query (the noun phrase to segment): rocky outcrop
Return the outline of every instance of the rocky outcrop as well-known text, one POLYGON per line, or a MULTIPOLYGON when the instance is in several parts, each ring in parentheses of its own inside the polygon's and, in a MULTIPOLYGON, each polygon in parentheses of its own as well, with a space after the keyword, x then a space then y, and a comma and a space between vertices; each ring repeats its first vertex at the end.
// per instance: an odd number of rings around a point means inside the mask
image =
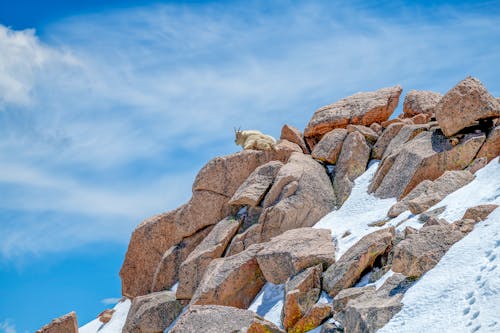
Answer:
POLYGON ((244 251, 233 256, 215 259, 210 264, 192 299, 191 304, 196 305, 209 305, 209 304, 230 306, 247 309, 266 281, 262 272, 257 262, 256 255, 261 249, 261 245, 253 245, 244 251))
POLYGON ((35 332, 37 333, 78 333, 78 326, 77 317, 75 312, 71 312, 67 314, 53 320, 48 324, 35 332))
POLYGON ((333 183, 333 185, 338 205, 343 204, 350 194, 353 186, 354 186, 354 180, 366 170, 370 156, 370 149, 363 135, 359 131, 354 131, 347 135, 342 148, 335 170, 335 177, 333 183))
POLYGON ((322 264, 321 264, 308 268, 289 279, 285 285, 285 293, 283 309, 281 318, 282 318, 283 327, 287 330, 295 325, 312 307, 317 301, 321 292, 321 277, 323 270, 322 264))
POLYGON ((400 201, 391 207, 388 214, 389 217, 396 217, 401 213, 409 209, 414 214, 419 214, 425 211, 451 193, 466 185, 474 179, 474 177, 469 171, 461 170, 457 170, 453 171, 447 171, 444 173, 434 181, 425 180, 420 183, 400 201))
POLYGON ((317 110, 308 124, 304 132, 304 135, 310 147, 314 147, 324 134, 336 128, 344 128, 349 124, 369 126, 375 122, 381 123, 389 118, 397 106, 402 89, 399 85, 394 87, 386 88, 371 92, 363 92, 352 95, 332 104, 323 107, 317 110))
POLYGON ((167 290, 171 288, 179 279, 179 270, 180 266, 188 256, 203 240, 210 232, 214 226, 209 226, 197 232, 193 235, 185 238, 178 244, 173 246, 165 252, 156 268, 153 278, 153 282, 151 288, 152 292, 167 290))
POLYGON ((238 189, 229 202, 230 205, 238 205, 258 206, 271 186, 278 172, 283 165, 283 163, 279 161, 271 161, 255 169, 238 189))
POLYGON ((466 170, 474 174, 479 170, 486 166, 488 162, 486 157, 483 157, 479 158, 475 158, 471 163, 465 170, 466 170))
POLYGON ((422 228, 418 233, 410 234, 395 246, 394 251, 392 270, 411 277, 418 277, 434 267, 449 248, 463 237, 462 233, 454 229, 449 225, 432 225, 427 227, 422 228))
POLYGON ((104 324, 109 322, 112 318, 115 311, 114 309, 107 309, 103 311, 97 316, 100 322, 104 323, 104 324))
POLYGON ((409 142, 419 134, 423 132, 428 130, 430 126, 426 124, 422 125, 415 125, 407 125, 403 126, 389 143, 386 148, 382 156, 383 157, 387 157, 393 153, 397 153, 405 143, 409 142))
POLYGON ((314 305, 313 305, 311 309, 301 318, 297 322, 292 328, 288 329, 287 333, 303 333, 308 332, 313 329, 319 326, 323 321, 331 316, 332 306, 331 304, 323 304, 319 303, 314 305))
POLYGON ((434 114, 434 109, 437 103, 441 100, 442 96, 441 94, 430 91, 423 91, 411 90, 406 94, 403 105, 403 113, 406 117, 410 118, 417 115, 422 114, 430 115, 430 116, 434 114))
POLYGON ((493 117, 500 117, 500 106, 494 97, 489 94, 489 93, 480 81, 472 77, 467 77, 446 93, 435 107, 435 115, 440 127, 445 135, 448 137, 458 132, 467 126, 474 125, 477 120, 493 117))
POLYGON ((362 274, 367 268, 371 268, 377 258, 385 254, 390 250, 395 233, 393 227, 374 232, 363 237, 353 246, 335 263, 327 269, 323 276, 323 289, 327 291, 333 298, 343 289, 353 286, 360 278, 362 274))
POLYGON ((394 138, 405 124, 400 122, 398 123, 390 124, 382 133, 372 148, 371 158, 376 159, 382 159, 382 158, 387 147, 394 138))
POLYGON ((176 295, 177 299, 191 299, 203 276, 208 266, 213 259, 221 257, 227 246, 240 226, 240 221, 230 217, 218 222, 211 231, 205 238, 189 255, 179 268, 179 283, 176 295))
POLYGON ((346 128, 348 133, 353 133, 351 132, 357 131, 361 133, 365 138, 368 143, 373 144, 378 140, 379 136, 375 131, 368 127, 360 125, 348 125, 346 128))
POLYGON ((311 154, 314 159, 322 161, 331 164, 335 164, 339 156, 344 140, 347 135, 347 130, 342 128, 338 128, 331 131, 325 134, 322 138, 314 147, 311 154))
POLYGON ((281 131, 280 139, 285 140, 287 140, 298 145, 302 150, 303 154, 308 154, 309 150, 304 140, 303 135, 301 131, 295 127, 288 125, 284 125, 281 131))
POLYGON ((476 221, 474 222, 479 222, 487 219, 491 212, 495 210, 499 206, 495 204, 483 204, 485 205, 480 205, 472 207, 467 209, 462 218, 463 219, 470 219, 476 221))
POLYGON ((175 292, 167 291, 163 291, 137 297, 133 300, 122 331, 124 333, 142 333, 163 332, 175 319, 181 312, 183 307, 181 303, 175 299, 175 292))
POLYGON ((227 256, 230 256, 239 253, 243 251, 252 245, 260 243, 262 240, 262 224, 258 223, 253 225, 252 225, 246 230, 240 234, 236 235, 232 240, 227 250, 227 256))
POLYGON ((323 264, 325 268, 335 261, 335 248, 331 239, 331 232, 326 229, 300 228, 288 231, 264 244, 262 249, 257 254, 257 260, 266 280, 277 285, 283 283, 291 276, 296 274, 305 268, 319 264, 323 264))
POLYGON ((477 158, 486 158, 486 162, 488 162, 500 155, 500 126, 495 126, 490 132, 487 137, 485 142, 482 146, 480 150, 477 155, 477 158))
POLYGON ((288 230, 304 227, 309 227, 315 224, 320 219, 332 210, 335 205, 335 197, 330 180, 323 166, 316 161, 309 155, 305 155, 301 153, 293 153, 290 157, 288 163, 281 168, 276 177, 274 183, 263 201, 264 210, 258 221, 262 224, 262 241, 267 241, 274 237, 288 230))
POLYGON ((407 195, 416 186, 424 180, 433 180, 439 177, 447 170, 462 170, 470 163, 485 140, 485 135, 476 134, 466 135, 459 144, 453 146, 446 137, 441 134, 437 130, 421 132, 417 137, 403 145, 400 149, 383 159, 378 169, 370 186, 370 191, 375 193, 376 196, 383 198, 394 197, 401 198, 407 195))
POLYGON ((172 333, 197 333, 201 332, 220 333, 285 333, 280 329, 270 322, 265 320, 251 311, 239 309, 233 307, 208 305, 209 306, 191 306, 179 319, 170 331, 172 333))

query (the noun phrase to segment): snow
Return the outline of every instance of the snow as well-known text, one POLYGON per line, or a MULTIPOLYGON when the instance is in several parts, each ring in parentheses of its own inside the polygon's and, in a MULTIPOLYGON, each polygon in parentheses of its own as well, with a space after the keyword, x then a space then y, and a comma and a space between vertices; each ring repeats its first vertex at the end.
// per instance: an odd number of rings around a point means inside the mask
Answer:
MULTIPOLYGON (((403 307, 379 333, 390 332, 500 332, 500 270, 500 209, 496 209, 486 220, 477 224, 471 233, 452 246, 435 268, 426 273, 403 297, 403 307)), ((453 214, 461 214, 462 209, 457 209, 453 214)), ((498 172, 495 177, 500 178, 498 172)), ((478 204, 476 200, 472 205, 478 204)))
POLYGON ((97 318, 83 326, 79 328, 79 333, 113 333, 122 332, 123 325, 125 324, 126 318, 131 304, 130 300, 126 299, 126 300, 120 302, 114 307, 115 311, 111 319, 108 323, 104 324, 97 318))
POLYGON ((276 285, 269 282, 265 284, 248 309, 255 312, 262 317, 267 320, 282 328, 281 319, 281 314, 283 306, 284 290, 284 285, 282 284, 276 285))
POLYGON ((369 166, 367 170, 355 180, 355 184, 349 197, 339 210, 333 211, 321 219, 313 228, 321 228, 330 229, 336 242, 336 259, 338 260, 347 250, 364 236, 377 230, 387 227, 388 226, 369 226, 369 224, 387 219, 387 213, 390 208, 397 200, 393 198, 381 199, 367 193, 371 181, 378 167, 379 161, 373 161, 369 166), (343 237, 346 233, 351 233, 347 236, 343 237))

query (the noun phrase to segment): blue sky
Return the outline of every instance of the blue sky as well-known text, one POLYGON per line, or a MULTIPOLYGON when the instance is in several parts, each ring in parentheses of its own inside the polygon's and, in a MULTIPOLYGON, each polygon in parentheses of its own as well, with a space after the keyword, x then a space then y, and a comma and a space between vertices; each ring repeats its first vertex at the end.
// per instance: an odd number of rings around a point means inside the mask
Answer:
POLYGON ((136 1, 55 1, 0 1, 0 204, 0 332, 31 332, 53 318, 75 309, 82 325, 108 306, 103 303, 120 296, 119 270, 131 231, 141 220, 153 214, 169 210, 188 200, 195 173, 212 157, 238 151, 233 141, 233 127, 257 128, 276 136, 285 122, 303 129, 315 109, 349 94, 399 84, 405 89, 427 89, 443 93, 468 74, 478 77, 495 96, 500 96, 500 6, 498 1, 397 2, 384 0, 370 5, 353 1, 266 2, 136 1))

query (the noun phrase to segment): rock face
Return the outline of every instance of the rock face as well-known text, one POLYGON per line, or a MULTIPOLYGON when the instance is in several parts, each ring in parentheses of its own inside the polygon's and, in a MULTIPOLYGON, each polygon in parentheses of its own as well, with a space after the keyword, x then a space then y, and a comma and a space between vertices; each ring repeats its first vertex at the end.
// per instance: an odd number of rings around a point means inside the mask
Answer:
POLYGON ((447 170, 462 170, 471 162, 484 141, 485 135, 466 135, 458 145, 452 146, 447 138, 442 135, 437 131, 426 131, 421 133, 416 137, 402 146, 398 151, 393 153, 382 160, 370 186, 370 191, 380 198, 396 197, 401 198, 406 195, 421 182, 426 179, 433 180, 439 177, 447 170))
POLYGON ((173 246, 164 253, 159 264, 158 265, 154 274, 153 281, 151 288, 152 292, 167 290, 173 286, 179 278, 179 270, 180 266, 188 256, 209 233, 212 230, 213 226, 209 226, 190 236, 185 238, 177 245, 173 246))
POLYGON ((350 194, 353 186, 354 186, 354 180, 365 171, 370 157, 370 149, 363 135, 359 131, 354 131, 347 136, 344 142, 336 167, 333 185, 338 205, 343 204, 350 194))
POLYGON ((253 245, 244 251, 233 256, 215 259, 210 263, 202 280, 192 299, 191 304, 198 305, 224 305, 247 309, 266 281, 257 262, 256 255, 261 249, 261 245, 253 245))
POLYGON ((309 311, 309 312, 299 319, 297 323, 291 328, 286 332, 291 333, 303 333, 308 332, 313 329, 317 327, 326 319, 331 316, 332 305, 328 304, 315 304, 309 311))
POLYGON ((442 200, 446 196, 464 186, 473 180, 474 176, 469 171, 461 170, 457 170, 453 171, 447 171, 444 173, 434 181, 425 180, 420 183, 406 196, 402 200, 391 207, 388 216, 393 217, 397 216, 408 209, 414 214, 419 214, 425 211, 435 204, 442 200))
POLYGON ((251 311, 234 308, 233 307, 209 305, 207 306, 191 306, 179 319, 170 331, 172 333, 197 333, 201 332, 220 333, 285 333, 273 324, 265 320, 251 311))
POLYGON ((257 168, 243 183, 238 189, 229 202, 230 205, 241 205, 258 206, 272 184, 278 172, 283 165, 280 161, 271 161, 257 168))
POLYGON ((394 249, 394 254, 392 270, 403 274, 407 276, 418 277, 434 267, 449 248, 463 237, 462 233, 453 229, 448 225, 432 225, 423 228, 417 233, 411 234, 405 239, 396 245, 394 249))
POLYGON ((261 232, 262 234, 262 224, 258 223, 250 226, 247 230, 242 233, 237 235, 232 239, 231 243, 228 248, 226 256, 230 256, 239 253, 243 251, 252 245, 260 243, 262 239, 261 232))
POLYGON ((304 140, 303 135, 301 131, 295 127, 288 125, 284 125, 281 131, 280 139, 285 140, 287 140, 298 145, 302 150, 304 154, 308 154, 309 150, 304 140))
POLYGON ((289 279, 285 285, 285 295, 283 309, 281 318, 282 318, 283 327, 287 330, 295 325, 312 307, 317 301, 321 292, 321 277, 323 270, 322 264, 321 264, 308 268, 289 279))
POLYGON ((330 296, 334 297, 343 289, 353 286, 360 278, 362 274, 367 268, 371 268, 378 257, 388 252, 392 245, 392 241, 395 234, 393 227, 377 231, 365 236, 353 246, 335 263, 327 269, 323 276, 323 289, 328 292, 330 296))
POLYGON ((382 133, 372 149, 371 157, 374 159, 382 159, 384 153, 387 147, 394 138, 405 124, 403 123, 395 123, 389 125, 382 133))
POLYGON ((302 151, 298 146, 284 142, 276 145, 274 150, 264 151, 246 150, 230 155, 216 158, 208 162, 199 172, 193 185, 193 196, 187 204, 173 211, 155 216, 142 222, 133 232, 120 274, 122 281, 122 294, 131 298, 151 292, 151 288, 157 267, 166 251, 203 228, 214 224, 232 213, 234 208, 228 205, 229 200, 240 186, 257 167, 270 161, 275 160, 286 162, 293 151, 302 151))
POLYGON ((336 163, 342 147, 344 140, 347 135, 347 130, 342 128, 338 128, 331 131, 325 134, 319 142, 315 145, 313 150, 311 154, 313 158, 330 164, 334 164, 336 163))
POLYGON ((163 291, 137 297, 133 300, 123 328, 123 333, 159 333, 164 331, 175 319, 182 312, 182 304, 176 300, 174 292, 168 291, 163 291))
POLYGON ((262 224, 262 241, 266 241, 288 230, 303 227, 309 227, 315 224, 320 219, 332 210, 335 205, 335 197, 330 180, 323 166, 316 161, 309 155, 305 155, 301 153, 293 153, 290 157, 288 163, 281 168, 276 177, 274 183, 263 201, 264 210, 258 221, 262 224))
POLYGON ((349 124, 369 126, 375 122, 381 123, 389 118, 397 106, 402 89, 399 85, 394 87, 386 88, 371 92, 363 92, 352 95, 332 104, 323 107, 317 110, 308 124, 304 132, 305 137, 311 148, 321 139, 321 137, 326 133, 336 128, 344 128, 349 124))
POLYGON ((424 114, 433 115, 436 104, 441 100, 442 96, 441 94, 430 91, 423 91, 411 90, 406 94, 403 105, 403 112, 405 116, 410 118, 419 114, 424 114))
POLYGON ((383 157, 389 156, 393 153, 397 152, 403 145, 414 138, 419 134, 429 129, 429 125, 406 125, 401 128, 391 141, 390 141, 385 150, 382 156, 383 157))
POLYGON ((99 321, 103 323, 108 323, 112 318, 115 311, 114 309, 107 309, 103 311, 98 315, 98 317, 99 321))
POLYGON ((462 218, 463 219, 471 219, 477 222, 485 220, 493 210, 494 210, 499 206, 495 204, 486 204, 484 205, 480 205, 473 207, 467 209, 462 218))
POLYGON ((373 144, 378 140, 379 136, 376 132, 369 127, 364 126, 360 125, 348 125, 346 129, 348 133, 353 133, 351 132, 357 131, 361 133, 370 144, 373 144))
POLYGON ((275 284, 280 284, 285 282, 290 276, 294 275, 304 269, 318 264, 322 264, 326 267, 335 262, 335 248, 331 239, 331 232, 326 229, 300 228, 287 231, 281 235, 274 238, 269 242, 264 244, 262 249, 257 254, 257 260, 266 280, 275 284))
POLYGON ((468 126, 473 125, 476 120, 500 116, 500 107, 494 97, 492 97, 480 81, 472 77, 467 77, 446 93, 436 106, 435 109, 436 118, 443 132, 446 136, 450 136, 458 132, 468 126))
POLYGON ((53 320, 48 324, 35 332, 37 333, 78 333, 78 324, 76 314, 75 312, 71 312, 54 320, 53 320))
POLYGON ((489 133, 485 142, 478 153, 476 158, 486 158, 487 162, 491 161, 495 157, 500 155, 500 126, 496 126, 489 133))
POLYGON ((176 294, 177 299, 191 299, 203 276, 208 266, 213 259, 221 257, 232 238, 240 226, 240 221, 230 217, 223 220, 216 224, 210 233, 206 237, 189 255, 179 268, 179 285, 176 294))

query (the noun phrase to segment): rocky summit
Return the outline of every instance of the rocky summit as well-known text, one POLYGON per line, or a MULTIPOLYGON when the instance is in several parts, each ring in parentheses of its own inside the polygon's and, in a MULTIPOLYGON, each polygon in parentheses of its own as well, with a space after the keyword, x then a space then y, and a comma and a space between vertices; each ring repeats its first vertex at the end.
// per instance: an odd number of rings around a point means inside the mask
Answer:
MULTIPOLYGON (((312 112, 310 121, 301 129, 284 124, 279 141, 270 148, 244 150, 208 161, 195 178, 191 200, 180 207, 146 219, 133 231, 121 271, 123 300, 113 309, 105 310, 92 322, 79 328, 82 333, 112 332, 137 333, 172 332, 262 333, 267 332, 430 332, 425 323, 412 321, 412 316, 420 313, 435 318, 441 311, 428 310, 449 298, 455 302, 442 313, 460 313, 451 320, 464 322, 456 332, 500 332, 499 302, 500 212, 500 103, 477 78, 467 77, 443 94, 435 92, 411 90, 405 95, 399 85, 373 91, 356 93, 312 112), (480 255, 468 244, 479 238, 480 255), (394 114, 402 95, 404 99, 401 115, 394 114), (405 331, 405 324, 417 328, 405 331)), ((53 320, 38 332, 77 332, 76 313, 53 320)))

